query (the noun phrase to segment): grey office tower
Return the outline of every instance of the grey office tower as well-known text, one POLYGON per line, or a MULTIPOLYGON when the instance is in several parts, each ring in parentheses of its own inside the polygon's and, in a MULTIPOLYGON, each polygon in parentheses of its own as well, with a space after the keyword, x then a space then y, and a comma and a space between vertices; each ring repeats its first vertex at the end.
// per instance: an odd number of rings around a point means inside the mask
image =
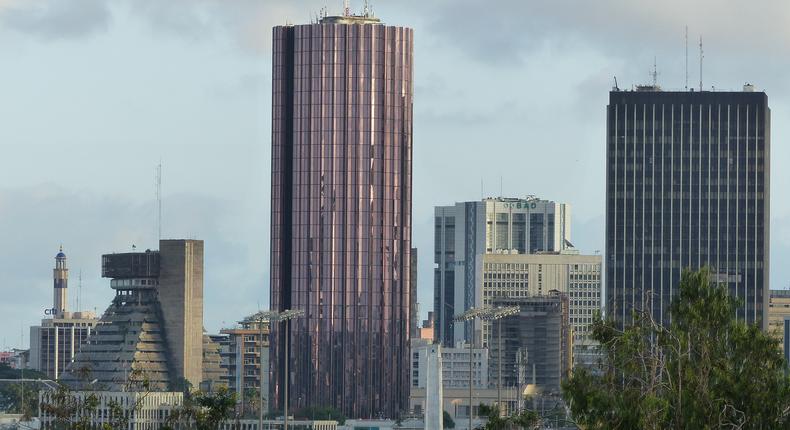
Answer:
POLYGON ((606 240, 606 298, 608 314, 625 323, 630 322, 632 309, 650 309, 654 317, 666 324, 671 320, 670 303, 677 296, 680 277, 684 268, 710 267, 712 280, 728 287, 731 294, 743 301, 737 313, 739 319, 765 327, 769 282, 769 209, 770 113, 766 95, 747 84, 742 92, 698 91, 662 91, 656 86, 638 87, 636 91, 612 90, 607 111, 606 240))

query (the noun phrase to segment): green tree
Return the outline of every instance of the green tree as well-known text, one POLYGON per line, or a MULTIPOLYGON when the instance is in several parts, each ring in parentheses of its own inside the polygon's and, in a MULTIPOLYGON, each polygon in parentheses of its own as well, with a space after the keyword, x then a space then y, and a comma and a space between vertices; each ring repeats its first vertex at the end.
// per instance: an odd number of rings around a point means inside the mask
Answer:
POLYGON ((206 393, 199 391, 195 391, 184 397, 183 405, 174 411, 168 418, 168 422, 166 428, 192 428, 200 430, 217 430, 231 415, 236 405, 236 394, 230 391, 225 387, 221 387, 212 393, 206 393))
POLYGON ((446 429, 454 429, 455 425, 454 421, 451 416, 447 411, 443 411, 443 428, 446 429))
MULTIPOLYGON (((596 320, 592 329, 592 337, 600 343, 604 354, 600 372, 594 373, 579 368, 563 386, 563 393, 576 423, 586 429, 687 429, 737 428, 742 429, 785 429, 790 427, 790 381, 785 375, 785 364, 778 347, 778 342, 755 325, 747 325, 735 317, 740 302, 729 295, 726 288, 712 283, 710 271, 705 268, 697 272, 683 271, 678 293, 671 305, 671 321, 667 326, 654 321, 650 312, 639 310, 633 312, 633 323, 621 331, 613 321, 596 320)), ((642 309, 650 309, 649 303, 644 303, 642 309)))
POLYGON ((310 420, 335 420, 341 425, 345 423, 346 418, 341 411, 333 407, 308 406, 299 410, 293 416, 310 420))

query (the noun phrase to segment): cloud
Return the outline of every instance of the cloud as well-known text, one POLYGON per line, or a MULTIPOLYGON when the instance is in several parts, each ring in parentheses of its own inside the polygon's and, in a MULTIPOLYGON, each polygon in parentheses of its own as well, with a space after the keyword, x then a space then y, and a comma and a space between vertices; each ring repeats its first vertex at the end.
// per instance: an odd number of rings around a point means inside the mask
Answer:
POLYGON ((51 0, 2 0, 0 4, 0 23, 4 27, 20 33, 47 40, 63 38, 77 38, 93 34, 107 29, 112 19, 111 13, 107 2, 102 0, 71 0, 67 1, 51 0))
MULTIPOLYGON (((0 190, 0 282, 3 298, 0 302, 0 313, 7 322, 23 322, 25 327, 43 318, 42 310, 51 305, 52 269, 59 244, 63 244, 70 270, 70 306, 75 308, 79 273, 82 272, 81 308, 101 312, 107 307, 113 294, 106 279, 100 277, 100 256, 105 253, 130 251, 133 243, 138 249, 157 248, 154 204, 149 201, 135 201, 116 194, 99 194, 68 189, 55 184, 0 190)), ((205 280, 204 325, 211 330, 219 330, 222 321, 234 321, 238 313, 256 311, 258 302, 264 305, 268 302, 268 292, 265 288, 268 271, 265 256, 266 241, 247 241, 246 235, 253 234, 264 238, 269 224, 259 223, 258 229, 245 218, 261 218, 261 214, 251 211, 241 202, 195 194, 166 195, 164 234, 167 238, 197 238, 205 241, 205 280)), ((17 332, 15 326, 2 330, 3 335, 17 332)))

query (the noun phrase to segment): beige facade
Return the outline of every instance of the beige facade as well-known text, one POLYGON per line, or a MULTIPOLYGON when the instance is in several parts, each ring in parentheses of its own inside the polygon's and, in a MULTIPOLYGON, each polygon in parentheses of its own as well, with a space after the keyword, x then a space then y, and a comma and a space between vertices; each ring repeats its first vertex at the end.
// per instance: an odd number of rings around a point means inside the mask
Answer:
POLYGON ((79 350, 87 341, 89 336, 93 334, 95 327, 99 321, 93 312, 64 312, 55 318, 41 320, 41 325, 30 327, 30 367, 46 374, 51 379, 58 379, 75 357, 79 350))
POLYGON ((226 356, 227 374, 226 378, 228 387, 237 394, 237 399, 240 406, 250 403, 245 397, 262 389, 264 397, 264 410, 268 411, 269 385, 269 345, 270 327, 269 322, 265 321, 261 324, 256 321, 246 321, 241 323, 239 327, 220 330, 222 334, 228 335, 226 351, 222 351, 226 356))
MULTIPOLYGON (((566 250, 559 253, 527 254, 489 254, 483 255, 477 267, 478 278, 483 285, 477 289, 476 306, 491 306, 495 298, 524 298, 539 295, 545 295, 554 290, 567 294, 569 302, 569 316, 574 338, 574 364, 594 365, 596 344, 590 338, 590 327, 595 313, 601 310, 602 303, 601 299, 602 287, 601 281, 602 259, 600 255, 580 255, 576 250, 566 250)), ((490 340, 490 322, 479 322, 477 326, 484 346, 488 346, 490 340)))
POLYGON ((203 327, 203 255, 204 245, 202 240, 160 240, 161 261, 158 294, 158 299, 162 309, 164 329, 166 334, 168 347, 173 361, 172 365, 177 375, 189 381, 193 387, 198 387, 202 379, 203 327))
POLYGON ((770 290, 770 294, 768 314, 768 329, 769 333, 780 341, 780 348, 784 352, 784 321, 786 317, 790 317, 790 290, 770 290))

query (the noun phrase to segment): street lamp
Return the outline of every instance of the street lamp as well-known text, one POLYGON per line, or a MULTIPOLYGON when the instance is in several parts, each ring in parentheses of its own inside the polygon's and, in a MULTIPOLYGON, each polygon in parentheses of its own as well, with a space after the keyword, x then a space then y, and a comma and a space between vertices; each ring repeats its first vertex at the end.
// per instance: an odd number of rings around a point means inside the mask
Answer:
MULTIPOLYGON (((519 306, 505 306, 507 307, 491 308, 487 308, 485 313, 480 317, 483 319, 489 321, 493 321, 517 314, 521 311, 519 306)), ((501 321, 498 325, 498 359, 497 365, 498 371, 497 394, 497 405, 501 417, 504 411, 502 406, 501 391, 501 362, 503 353, 501 339, 501 321)))
POLYGON ((285 373, 284 396, 284 430, 288 430, 288 388, 290 380, 289 375, 289 350, 288 346, 289 342, 289 334, 290 320, 304 315, 305 314, 304 310, 297 310, 291 309, 289 310, 285 310, 279 313, 275 319, 279 322, 286 321, 285 334, 286 332, 285 349, 285 373))
POLYGON ((470 309, 454 317, 454 321, 459 322, 466 322, 471 321, 471 325, 469 347, 469 430, 473 429, 472 424, 473 380, 473 352, 474 330, 474 319, 485 314, 485 308, 470 308, 470 309))
MULTIPOLYGON (((277 318, 277 312, 273 311, 260 311, 244 319, 243 323, 248 323, 257 322, 259 331, 259 357, 258 361, 259 365, 259 420, 258 429, 262 430, 263 422, 263 402, 264 398, 263 389, 263 355, 264 357, 263 326, 263 322, 269 322, 277 318)), ((243 414, 244 378, 244 372, 242 369, 242 386, 240 391, 242 394, 242 412, 243 414)))

